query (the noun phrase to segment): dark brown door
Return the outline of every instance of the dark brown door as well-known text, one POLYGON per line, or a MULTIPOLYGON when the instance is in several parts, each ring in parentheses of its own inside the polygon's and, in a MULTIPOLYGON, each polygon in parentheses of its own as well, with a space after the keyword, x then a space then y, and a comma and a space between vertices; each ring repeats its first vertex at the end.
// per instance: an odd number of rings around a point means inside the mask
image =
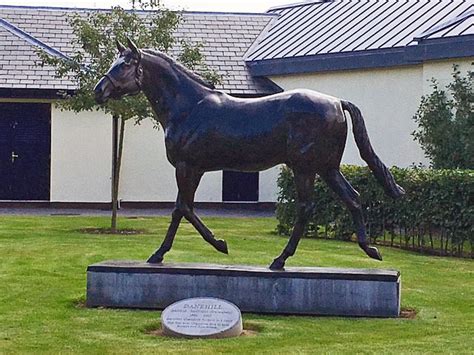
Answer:
POLYGON ((234 202, 257 202, 259 193, 259 172, 253 173, 227 171, 223 171, 223 202, 234 202))
POLYGON ((0 103, 0 200, 50 200, 50 157, 51 135, 51 109, 50 104, 36 103, 0 103))

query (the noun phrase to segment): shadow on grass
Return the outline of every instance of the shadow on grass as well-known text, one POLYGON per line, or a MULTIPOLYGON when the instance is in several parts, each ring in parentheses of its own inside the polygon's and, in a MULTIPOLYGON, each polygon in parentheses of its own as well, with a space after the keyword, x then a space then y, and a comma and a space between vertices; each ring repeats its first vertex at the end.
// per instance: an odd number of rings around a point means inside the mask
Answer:
POLYGON ((134 235, 149 234, 148 230, 142 229, 118 229, 114 232, 109 228, 83 228, 78 230, 81 233, 88 234, 109 235, 134 235))
POLYGON ((126 216, 122 218, 124 218, 130 220, 151 220, 159 216, 126 216))
MULTIPOLYGON (((243 328, 244 326, 244 335, 255 335, 263 330, 263 327, 259 324, 255 323, 251 321, 244 321, 243 328)), ((412 307, 402 307, 400 311, 399 319, 406 319, 413 320, 417 318, 418 310, 412 307)), ((161 334, 154 334, 159 330, 161 333, 161 322, 156 322, 158 323, 153 323, 143 328, 143 332, 148 334, 157 335, 163 335, 161 334)), ((71 305, 75 308, 79 309, 83 309, 88 308, 86 304, 86 296, 81 296, 71 301, 71 305)), ((320 316, 308 316, 302 315, 298 317, 329 317, 324 315, 320 316)), ((109 307, 97 307, 97 309, 106 309, 109 307)), ((147 309, 144 311, 155 311, 147 309)), ((133 311, 139 311, 137 308, 133 311)), ((125 308, 120 310, 126 310, 125 308)), ((347 318, 353 318, 352 316, 347 318)))
POLYGON ((416 319, 416 318, 418 311, 414 308, 409 307, 405 307, 401 309, 399 318, 405 319, 409 319, 411 320, 416 319))
POLYGON ((87 308, 86 303, 86 298, 83 296, 80 297, 75 299, 73 299, 71 303, 74 308, 81 309, 87 308))
MULTIPOLYGON (((172 339, 187 340, 193 340, 193 338, 181 337, 183 338, 172 337, 164 335, 161 326, 161 322, 153 322, 141 329, 145 334, 153 336, 164 337, 172 339)), ((263 331, 263 327, 260 325, 253 322, 244 321, 242 334, 241 332, 240 337, 245 337, 256 336, 263 331)))

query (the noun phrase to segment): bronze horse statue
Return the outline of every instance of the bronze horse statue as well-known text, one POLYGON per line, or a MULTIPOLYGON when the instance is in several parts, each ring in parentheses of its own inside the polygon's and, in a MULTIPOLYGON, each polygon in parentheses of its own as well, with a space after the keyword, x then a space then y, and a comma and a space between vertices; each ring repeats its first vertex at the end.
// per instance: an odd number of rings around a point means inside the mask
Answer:
POLYGON ((397 185, 391 173, 378 157, 371 146, 361 113, 354 104, 310 90, 295 90, 257 98, 244 99, 231 96, 218 90, 194 73, 161 52, 146 49, 141 50, 128 38, 128 49, 117 41, 119 57, 94 88, 96 101, 102 103, 109 99, 118 99, 126 95, 133 95, 142 91, 149 101, 164 131, 167 157, 176 170, 178 194, 170 225, 163 243, 146 262, 151 263, 161 263, 166 252, 170 250, 180 222, 183 217, 191 223, 208 243, 220 252, 228 253, 226 241, 215 239, 213 234, 193 211, 195 192, 204 173, 209 171, 228 170, 256 172, 264 170, 279 164, 285 164, 293 170, 297 193, 297 217, 291 236, 284 250, 270 265, 270 269, 283 269, 287 258, 294 254, 307 222, 313 211, 312 193, 316 174, 321 177, 344 203, 351 213, 355 224, 359 246, 372 258, 382 260, 379 250, 368 243, 361 206, 358 193, 340 172, 340 164, 347 136, 347 125, 344 110, 349 112, 352 120, 354 137, 361 155, 387 194, 394 198, 404 195, 404 190, 397 185))

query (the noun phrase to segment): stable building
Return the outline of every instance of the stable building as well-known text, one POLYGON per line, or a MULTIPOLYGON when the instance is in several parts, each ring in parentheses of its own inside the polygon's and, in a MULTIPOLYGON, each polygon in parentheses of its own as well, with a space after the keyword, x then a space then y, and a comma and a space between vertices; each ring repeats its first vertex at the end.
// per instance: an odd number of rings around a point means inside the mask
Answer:
MULTIPOLYGON (((404 167, 419 163, 428 164, 421 149, 411 136, 416 127, 412 119, 423 95, 431 91, 430 78, 437 78, 442 84, 450 82, 453 64, 457 64, 462 71, 470 70, 474 57, 473 0, 377 0, 310 1, 273 8, 263 14, 251 14, 187 12, 175 36, 189 41, 202 42, 206 63, 223 75, 223 81, 219 88, 233 95, 244 97, 256 97, 294 88, 309 88, 351 101, 361 108, 375 150, 386 164, 404 167)), ((114 131, 112 119, 100 112, 85 112, 78 114, 59 110, 55 103, 61 90, 74 90, 74 83, 55 78, 53 68, 37 66, 36 48, 40 48, 53 55, 66 57, 71 51, 72 32, 65 20, 72 13, 89 9, 0 6, 0 201, 34 201, 48 205, 109 205, 111 198, 112 152, 114 131)), ((119 197, 125 206, 157 206, 174 202, 177 191, 173 168, 166 160, 163 132, 154 128, 151 119, 136 127, 131 121, 126 128, 124 151, 119 197)), ((279 166, 259 173, 214 172, 205 174, 196 195, 196 202, 214 205, 244 203, 254 206, 271 205, 276 201, 279 166)), ((350 132, 343 163, 363 164, 350 132)))
MULTIPOLYGON (((76 9, 0 6, 0 188, 0 201, 40 201, 44 204, 56 206, 77 205, 108 205, 111 199, 113 121, 101 112, 83 112, 78 114, 60 110, 55 103, 58 99, 58 91, 74 89, 74 83, 55 78, 54 68, 37 66, 39 60, 35 52, 38 47, 52 55, 66 57, 71 51, 72 31, 65 19, 74 12, 91 11, 76 9)), ((270 14, 248 14, 185 12, 176 36, 192 43, 202 43, 206 63, 224 78, 218 88, 238 97, 256 97, 282 91, 267 78, 252 78, 242 57, 274 15, 270 14)), ((173 168, 166 159, 163 131, 156 128, 150 119, 137 126, 129 121, 126 128, 119 197, 125 206, 156 206, 175 202, 177 191, 173 168)), ((205 174, 196 195, 196 201, 203 203, 242 202, 263 203, 276 201, 276 172, 266 173, 216 172, 205 174)))

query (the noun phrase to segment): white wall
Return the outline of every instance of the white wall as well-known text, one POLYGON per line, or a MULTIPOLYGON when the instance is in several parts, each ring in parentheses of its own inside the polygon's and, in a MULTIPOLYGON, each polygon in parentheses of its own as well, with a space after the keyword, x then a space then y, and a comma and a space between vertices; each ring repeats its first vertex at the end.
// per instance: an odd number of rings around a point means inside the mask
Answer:
POLYGON ((223 175, 222 171, 217 171, 215 172, 209 172, 204 175, 198 188, 196 193, 195 202, 222 202, 222 188, 223 175))
MULTIPOLYGON (((120 190, 119 198, 125 201, 149 201, 172 202, 176 201, 177 190, 174 167, 167 161, 162 127, 155 129, 151 120, 144 120, 140 125, 136 125, 131 121, 126 124, 125 139, 120 190)), ((195 202, 222 202, 222 172, 212 172, 204 175, 196 193, 195 202)))
POLYGON ((119 195, 120 199, 127 201, 174 201, 176 198, 176 186, 173 167, 166 161, 163 133, 161 129, 154 129, 150 120, 145 120, 138 126, 131 121, 127 123, 125 130, 124 147, 119 195))
MULTIPOLYGON (((407 166, 414 162, 424 162, 423 153, 418 145, 412 140, 411 133, 416 127, 411 118, 417 109, 422 92, 422 81, 423 75, 422 66, 413 66, 394 69, 380 69, 357 71, 344 71, 270 77, 273 81, 285 89, 306 88, 314 90, 348 100, 357 105, 362 111, 373 147, 382 160, 388 165, 407 166)), ((343 163, 363 165, 364 163, 360 157, 350 128, 346 150, 343 157, 343 163)))
MULTIPOLYGON (((111 194, 112 118, 100 112, 84 112, 77 114, 60 110, 53 105, 52 112, 51 175, 51 202, 110 202, 111 194)), ((127 123, 126 130, 120 184, 119 198, 124 201, 149 201, 174 202, 177 194, 174 169, 166 158, 163 131, 154 129, 150 119, 137 126, 131 121, 127 123)), ((196 201, 205 202, 222 202, 222 172, 205 173, 196 195, 196 201)))
POLYGON ((474 58, 469 58, 467 59, 449 60, 428 62, 423 65, 423 93, 428 94, 432 92, 431 82, 431 78, 436 78, 440 85, 443 87, 447 84, 451 83, 453 79, 452 75, 453 71, 453 64, 456 63, 459 67, 460 72, 461 70, 462 76, 466 74, 468 70, 473 70, 474 66, 472 65, 474 58))
POLYGON ((259 178, 259 202, 275 202, 277 199, 278 189, 277 184, 277 180, 280 172, 281 166, 277 166, 261 172, 260 171, 259 178))
POLYGON ((62 111, 53 105, 52 109, 51 134, 51 201, 70 202, 111 202, 111 181, 112 131, 112 119, 99 112, 84 112, 77 114, 66 111, 62 111))

